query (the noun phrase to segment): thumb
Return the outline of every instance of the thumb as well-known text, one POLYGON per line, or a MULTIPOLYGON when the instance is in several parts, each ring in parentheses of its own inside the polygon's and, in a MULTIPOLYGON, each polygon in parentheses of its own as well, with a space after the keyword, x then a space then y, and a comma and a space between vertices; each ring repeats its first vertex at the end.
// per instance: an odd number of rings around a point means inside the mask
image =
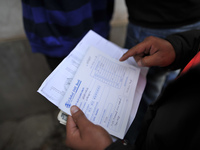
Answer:
POLYGON ((68 135, 71 135, 75 133, 78 129, 72 117, 70 116, 69 115, 67 119, 66 130, 66 134, 68 139, 68 135))
POLYGON ((91 123, 86 117, 82 111, 81 109, 76 106, 72 106, 70 110, 72 115, 72 117, 77 126, 80 130, 80 132, 82 128, 83 129, 91 123))

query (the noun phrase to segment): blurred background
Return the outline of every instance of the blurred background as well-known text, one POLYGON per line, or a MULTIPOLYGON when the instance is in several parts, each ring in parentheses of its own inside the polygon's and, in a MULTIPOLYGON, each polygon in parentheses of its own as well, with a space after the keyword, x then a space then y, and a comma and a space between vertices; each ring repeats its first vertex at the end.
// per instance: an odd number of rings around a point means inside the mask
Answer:
MULTIPOLYGON (((50 70, 44 57, 40 54, 32 53, 24 32, 22 18, 21 0, 0 0, 0 82, 0 150, 62 150, 67 149, 65 145, 65 126, 61 125, 57 120, 58 108, 36 92, 39 87, 46 77, 50 74, 50 70)), ((123 47, 127 22, 127 12, 125 4, 123 0, 115 0, 115 5, 113 18, 111 22, 111 41, 122 47, 123 47)))

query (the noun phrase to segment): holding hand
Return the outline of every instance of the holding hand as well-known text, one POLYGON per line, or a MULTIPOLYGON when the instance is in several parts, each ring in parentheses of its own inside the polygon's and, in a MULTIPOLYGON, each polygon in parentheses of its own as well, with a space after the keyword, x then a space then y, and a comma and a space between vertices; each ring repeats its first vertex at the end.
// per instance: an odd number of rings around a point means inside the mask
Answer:
POLYGON ((97 125, 95 125, 89 121, 81 110, 76 106, 72 106, 71 108, 71 112, 72 116, 69 116, 67 121, 66 130, 66 145, 71 148, 73 149, 80 150, 102 150, 109 146, 112 142, 111 138, 107 131, 105 130, 101 127, 97 125))
POLYGON ((151 36, 146 38, 144 38, 146 39, 142 42, 138 44, 126 52, 120 59, 120 61, 123 61, 127 59, 132 56, 134 57, 139 66, 144 67, 149 67, 154 66, 165 67, 171 64, 175 59, 176 55, 173 47, 169 41, 159 38, 151 36))

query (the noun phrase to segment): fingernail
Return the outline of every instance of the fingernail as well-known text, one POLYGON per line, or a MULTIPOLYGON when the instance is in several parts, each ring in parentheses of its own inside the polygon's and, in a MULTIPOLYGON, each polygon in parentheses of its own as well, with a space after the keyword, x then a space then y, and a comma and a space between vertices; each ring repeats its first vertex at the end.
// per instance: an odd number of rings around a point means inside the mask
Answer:
POLYGON ((79 109, 78 108, 77 106, 72 106, 71 109, 70 109, 72 114, 76 113, 79 109))

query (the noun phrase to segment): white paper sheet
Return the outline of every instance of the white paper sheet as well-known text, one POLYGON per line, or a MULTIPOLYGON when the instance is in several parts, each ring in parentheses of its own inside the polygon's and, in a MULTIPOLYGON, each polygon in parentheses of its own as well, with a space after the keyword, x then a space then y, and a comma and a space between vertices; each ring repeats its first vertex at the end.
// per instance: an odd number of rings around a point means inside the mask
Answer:
POLYGON ((103 127, 112 135, 122 139, 124 137, 132 105, 136 87, 138 80, 140 72, 140 68, 135 67, 131 65, 121 62, 107 55, 93 47, 90 47, 86 54, 77 71, 63 99, 59 105, 59 108, 66 113, 70 115, 70 107, 74 105, 78 106, 82 110, 86 116, 90 121, 103 127))
MULTIPOLYGON (((45 80, 42 84, 38 90, 39 93, 45 97, 51 102, 57 106, 58 106, 60 102, 65 94, 79 66, 89 47, 94 47, 109 55, 117 60, 126 52, 126 50, 116 45, 100 36, 91 30, 86 35, 79 43, 74 49, 58 66, 45 80)), ((135 116, 140 100, 146 84, 146 74, 148 70, 148 68, 141 68, 141 70, 138 82, 136 89, 136 93, 133 100, 133 103, 130 116, 129 117, 129 122, 126 129, 127 131, 135 116)), ((126 62, 127 63, 138 67, 133 58, 129 58, 126 62)))

